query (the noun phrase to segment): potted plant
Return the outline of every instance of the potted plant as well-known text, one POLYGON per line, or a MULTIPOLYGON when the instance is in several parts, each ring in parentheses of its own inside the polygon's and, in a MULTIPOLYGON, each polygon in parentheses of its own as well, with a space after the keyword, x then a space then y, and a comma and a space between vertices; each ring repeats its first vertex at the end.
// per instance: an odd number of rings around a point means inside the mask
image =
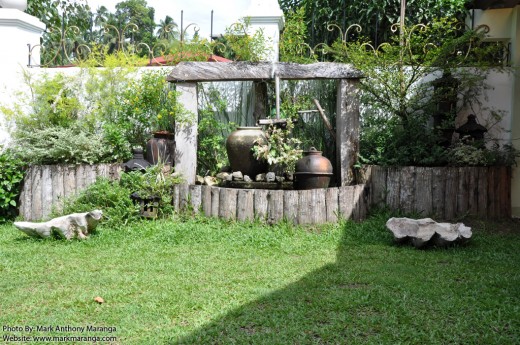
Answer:
POLYGON ((292 130, 294 126, 292 119, 287 119, 287 123, 282 126, 275 124, 268 125, 265 131, 265 135, 267 139, 266 143, 257 141, 253 147, 253 154, 256 159, 268 161, 269 171, 275 172, 277 176, 281 176, 285 173, 290 173, 294 172, 295 164, 302 156, 302 151, 300 148, 301 141, 299 139, 292 137, 292 130))
POLYGON ((172 207, 173 186, 182 182, 184 180, 178 174, 172 173, 171 166, 160 163, 147 167, 143 172, 137 171, 133 171, 123 174, 121 180, 123 185, 134 191, 130 196, 133 201, 140 206, 140 210, 141 216, 148 218, 156 218, 160 212, 168 212, 168 209, 172 207))

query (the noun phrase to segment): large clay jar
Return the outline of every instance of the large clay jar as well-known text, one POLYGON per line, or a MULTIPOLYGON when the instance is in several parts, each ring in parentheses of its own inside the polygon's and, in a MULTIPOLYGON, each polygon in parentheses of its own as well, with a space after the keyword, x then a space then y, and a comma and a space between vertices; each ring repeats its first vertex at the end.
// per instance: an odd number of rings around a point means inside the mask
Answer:
POLYGON ((304 189, 327 188, 330 182, 333 170, 331 162, 327 158, 322 156, 322 152, 316 150, 313 146, 309 150, 304 152, 304 156, 296 162, 294 177, 294 185, 296 189, 304 189))
POLYGON ((229 135, 226 141, 226 148, 228 157, 232 171, 240 171, 245 175, 247 175, 254 179, 256 175, 267 171, 267 162, 258 160, 253 155, 252 149, 256 142, 262 145, 267 143, 267 139, 261 127, 239 127, 229 135))
POLYGON ((164 131, 154 132, 152 138, 147 142, 146 147, 146 160, 151 164, 156 164, 161 163, 173 166, 174 164, 175 145, 174 134, 164 131))

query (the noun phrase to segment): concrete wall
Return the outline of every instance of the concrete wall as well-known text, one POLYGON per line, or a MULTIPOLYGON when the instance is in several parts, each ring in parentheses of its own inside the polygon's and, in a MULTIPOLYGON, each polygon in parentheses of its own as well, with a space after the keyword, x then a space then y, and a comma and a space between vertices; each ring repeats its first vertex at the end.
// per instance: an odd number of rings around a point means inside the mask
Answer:
MULTIPOLYGON (((483 24, 489 26, 490 30, 488 34, 488 41, 501 41, 510 45, 511 75, 506 87, 500 87, 504 85, 499 79, 497 87, 503 91, 497 94, 497 98, 494 102, 510 109, 509 123, 507 127, 510 131, 509 135, 509 139, 515 148, 520 150, 520 6, 505 9, 475 10, 473 20, 467 20, 475 27, 483 24)), ((512 214, 516 217, 520 217, 520 167, 516 166, 513 170, 513 175, 511 191, 512 201, 512 214)), ((517 160, 517 165, 520 165, 520 160, 517 160)))

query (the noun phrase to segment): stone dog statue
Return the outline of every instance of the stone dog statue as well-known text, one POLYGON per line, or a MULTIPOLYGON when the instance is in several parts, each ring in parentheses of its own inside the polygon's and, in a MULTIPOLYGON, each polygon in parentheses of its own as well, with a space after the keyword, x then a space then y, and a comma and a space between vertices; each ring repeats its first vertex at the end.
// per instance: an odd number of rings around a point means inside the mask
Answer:
POLYGON ((79 239, 86 239, 90 231, 94 230, 98 223, 102 217, 102 210, 94 210, 94 211, 83 213, 76 213, 55 218, 46 222, 39 223, 27 222, 14 222, 14 226, 23 232, 30 236, 46 238, 50 237, 53 233, 57 233, 61 237, 70 240, 77 237, 79 239))

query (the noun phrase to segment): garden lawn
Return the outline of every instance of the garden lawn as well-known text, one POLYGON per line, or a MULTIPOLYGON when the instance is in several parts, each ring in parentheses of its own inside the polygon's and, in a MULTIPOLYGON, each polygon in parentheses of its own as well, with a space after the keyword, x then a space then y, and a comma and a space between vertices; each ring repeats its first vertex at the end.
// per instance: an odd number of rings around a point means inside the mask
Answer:
POLYGON ((231 223, 210 219, 184 219, 142 222, 117 229, 102 227, 87 241, 40 240, 28 238, 11 225, 0 225, 0 336, 112 336, 118 338, 111 343, 132 344, 220 343, 297 344, 313 343, 352 344, 382 343, 387 344, 518 344, 520 340, 520 225, 511 223, 509 231, 502 231, 493 223, 474 222, 474 235, 470 244, 463 247, 421 250, 393 244, 391 235, 383 226, 389 214, 381 213, 360 224, 348 223, 304 229, 284 225, 268 226, 252 223, 231 223), (74 331, 36 330, 36 326, 111 327, 116 329, 74 331), (15 331, 15 327, 34 327, 33 331, 15 331), (93 299, 101 296, 105 302, 99 305, 93 299))

